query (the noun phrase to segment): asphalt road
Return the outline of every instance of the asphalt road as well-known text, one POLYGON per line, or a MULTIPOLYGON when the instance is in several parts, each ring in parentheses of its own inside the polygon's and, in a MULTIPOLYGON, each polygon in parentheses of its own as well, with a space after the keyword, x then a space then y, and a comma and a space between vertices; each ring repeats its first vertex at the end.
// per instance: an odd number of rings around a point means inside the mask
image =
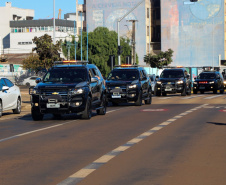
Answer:
POLYGON ((23 96, 23 110, 21 115, 15 115, 10 112, 4 113, 0 121, 0 185, 54 185, 58 184, 63 185, 77 184, 82 185, 202 185, 224 185, 226 178, 226 150, 225 146, 226 134, 226 123, 225 119, 226 111, 225 95, 211 93, 202 95, 201 94, 183 97, 178 94, 164 97, 153 97, 152 105, 144 105, 137 107, 132 104, 126 104, 119 106, 108 106, 108 113, 104 116, 97 115, 94 111, 91 120, 81 120, 73 114, 63 116, 61 120, 56 120, 50 115, 46 115, 43 121, 35 122, 30 117, 29 97, 25 88, 23 96))

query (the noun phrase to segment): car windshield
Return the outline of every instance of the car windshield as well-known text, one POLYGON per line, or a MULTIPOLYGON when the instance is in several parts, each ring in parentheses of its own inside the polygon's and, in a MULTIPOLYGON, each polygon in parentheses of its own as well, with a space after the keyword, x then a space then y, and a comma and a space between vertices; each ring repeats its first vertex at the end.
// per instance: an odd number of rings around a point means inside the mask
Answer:
POLYGON ((216 77, 215 73, 201 73, 198 77, 198 79, 215 79, 216 77))
POLYGON ((130 70, 126 69, 128 70, 124 69, 126 70, 113 70, 109 75, 107 79, 107 80, 122 81, 130 81, 137 80, 139 78, 139 74, 138 70, 130 70))
POLYGON ((181 70, 165 70, 161 73, 160 78, 179 78, 184 77, 183 71, 181 70))
POLYGON ((61 83, 77 83, 82 82, 87 80, 87 72, 85 68, 56 68, 47 72, 45 76, 44 77, 43 82, 61 83))

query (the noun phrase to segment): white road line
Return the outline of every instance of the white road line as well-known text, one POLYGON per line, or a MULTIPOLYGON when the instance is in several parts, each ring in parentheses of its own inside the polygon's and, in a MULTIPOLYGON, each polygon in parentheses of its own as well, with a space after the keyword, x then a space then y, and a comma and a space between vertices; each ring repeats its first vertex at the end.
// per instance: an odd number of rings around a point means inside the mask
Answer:
MULTIPOLYGON (((121 153, 125 151, 141 141, 153 134, 157 132, 163 128, 177 120, 176 117, 178 116, 174 116, 173 118, 161 123, 153 128, 134 138, 123 145, 118 147, 110 152, 102 156, 98 159, 93 162, 82 169, 73 174, 63 181, 56 185, 72 185, 70 184, 76 185, 86 177, 96 170, 101 166, 107 163, 121 153)), ((180 114, 178 118, 184 117, 181 115, 186 115, 194 111, 194 109, 197 110, 208 104, 205 104, 192 109, 180 114)))
MULTIPOLYGON (((79 121, 77 120, 73 120, 71 121, 65 122, 61 124, 58 124, 53 126, 47 127, 40 129, 35 130, 23 133, 12 136, 6 138, 0 139, 0 142, 2 142, 12 139, 27 135, 38 132, 54 128, 62 126, 68 124, 72 122, 79 121)), ((107 113, 111 113, 122 109, 126 109, 124 108, 121 108, 113 110, 107 112, 107 113)), ((130 108, 129 106, 128 108, 130 108)))
POLYGON ((171 99, 173 97, 165 97, 161 98, 157 98, 163 100, 167 99, 171 99))
POLYGON ((222 95, 214 95, 216 96, 212 96, 204 98, 205 99, 210 99, 217 98, 221 96, 224 96, 222 95))

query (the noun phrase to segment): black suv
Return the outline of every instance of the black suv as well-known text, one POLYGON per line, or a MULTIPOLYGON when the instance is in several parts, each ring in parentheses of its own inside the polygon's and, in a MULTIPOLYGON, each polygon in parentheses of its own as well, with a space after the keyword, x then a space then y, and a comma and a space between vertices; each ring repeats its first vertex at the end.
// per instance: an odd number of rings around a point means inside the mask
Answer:
POLYGON ((78 63, 63 65, 57 65, 51 68, 45 75, 42 80, 39 78, 38 83, 34 88, 30 88, 29 93, 31 96, 31 111, 33 120, 42 120, 44 114, 48 113, 52 113, 57 118, 61 116, 61 114, 72 113, 80 113, 83 119, 90 119, 92 115, 92 109, 96 110, 98 114, 104 115, 106 112, 106 95, 105 82, 98 68, 94 65, 87 62, 76 62, 78 63))
POLYGON ((157 96, 161 96, 161 95, 165 96, 168 94, 181 93, 181 96, 191 95, 191 84, 189 76, 184 68, 174 68, 170 69, 164 69, 161 74, 160 77, 157 77, 156 90, 156 94, 157 96))
POLYGON ((119 66, 116 66, 110 73, 106 81, 107 91, 107 96, 108 102, 112 102, 113 105, 116 105, 120 103, 133 102, 135 102, 135 105, 140 106, 142 105, 142 100, 145 100, 146 105, 147 104, 151 104, 152 98, 152 91, 150 81, 148 76, 144 68, 142 67, 130 65, 123 65, 119 66))
POLYGON ((193 93, 196 94, 199 90, 203 95, 204 91, 213 91, 214 94, 216 94, 218 89, 222 95, 224 92, 224 79, 221 73, 217 71, 202 71, 195 80, 193 84, 193 93))

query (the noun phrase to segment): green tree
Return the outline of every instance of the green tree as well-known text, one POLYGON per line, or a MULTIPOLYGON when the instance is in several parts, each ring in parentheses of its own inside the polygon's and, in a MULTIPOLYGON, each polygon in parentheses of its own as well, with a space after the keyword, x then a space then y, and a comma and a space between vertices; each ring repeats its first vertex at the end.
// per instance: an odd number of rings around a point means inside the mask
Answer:
MULTIPOLYGON (((104 27, 97 27, 93 32, 89 32, 88 35, 88 62, 97 65, 103 75, 106 76, 110 71, 111 70, 110 65, 110 55, 114 55, 115 57, 115 63, 118 64, 118 59, 117 54, 118 50, 117 37, 117 33, 114 31, 109 31, 108 28, 104 27)), ((76 58, 77 60, 87 60, 87 33, 83 31, 82 38, 82 59, 81 58, 81 37, 80 35, 79 40, 76 49, 76 58)), ((120 41, 122 47, 123 45, 123 52, 121 56, 122 60, 122 64, 126 62, 126 56, 131 54, 131 48, 129 44, 129 39, 121 38, 120 41)), ((70 50, 70 59, 74 60, 75 54, 75 49, 74 44, 73 44, 70 50)), ((62 46, 64 55, 67 56, 66 40, 62 46)), ((73 39, 72 43, 74 43, 74 37, 73 35, 73 39)))
POLYGON ((156 68, 162 68, 164 66, 168 66, 171 62, 172 64, 173 51, 172 49, 168 49, 168 51, 162 52, 162 51, 158 54, 157 55, 151 54, 145 55, 144 58, 144 62, 150 64, 151 67, 156 68))
POLYGON ((32 53, 29 57, 24 60, 23 61, 23 67, 24 69, 28 69, 35 70, 37 74, 37 72, 42 69, 48 69, 53 66, 54 62, 54 61, 58 61, 61 60, 59 52, 61 49, 61 44, 58 40, 56 44, 53 44, 53 41, 51 37, 47 34, 44 35, 40 37, 34 37, 33 42, 34 43, 36 44, 36 47, 32 49, 32 51, 36 51, 37 55, 35 55, 32 53))

